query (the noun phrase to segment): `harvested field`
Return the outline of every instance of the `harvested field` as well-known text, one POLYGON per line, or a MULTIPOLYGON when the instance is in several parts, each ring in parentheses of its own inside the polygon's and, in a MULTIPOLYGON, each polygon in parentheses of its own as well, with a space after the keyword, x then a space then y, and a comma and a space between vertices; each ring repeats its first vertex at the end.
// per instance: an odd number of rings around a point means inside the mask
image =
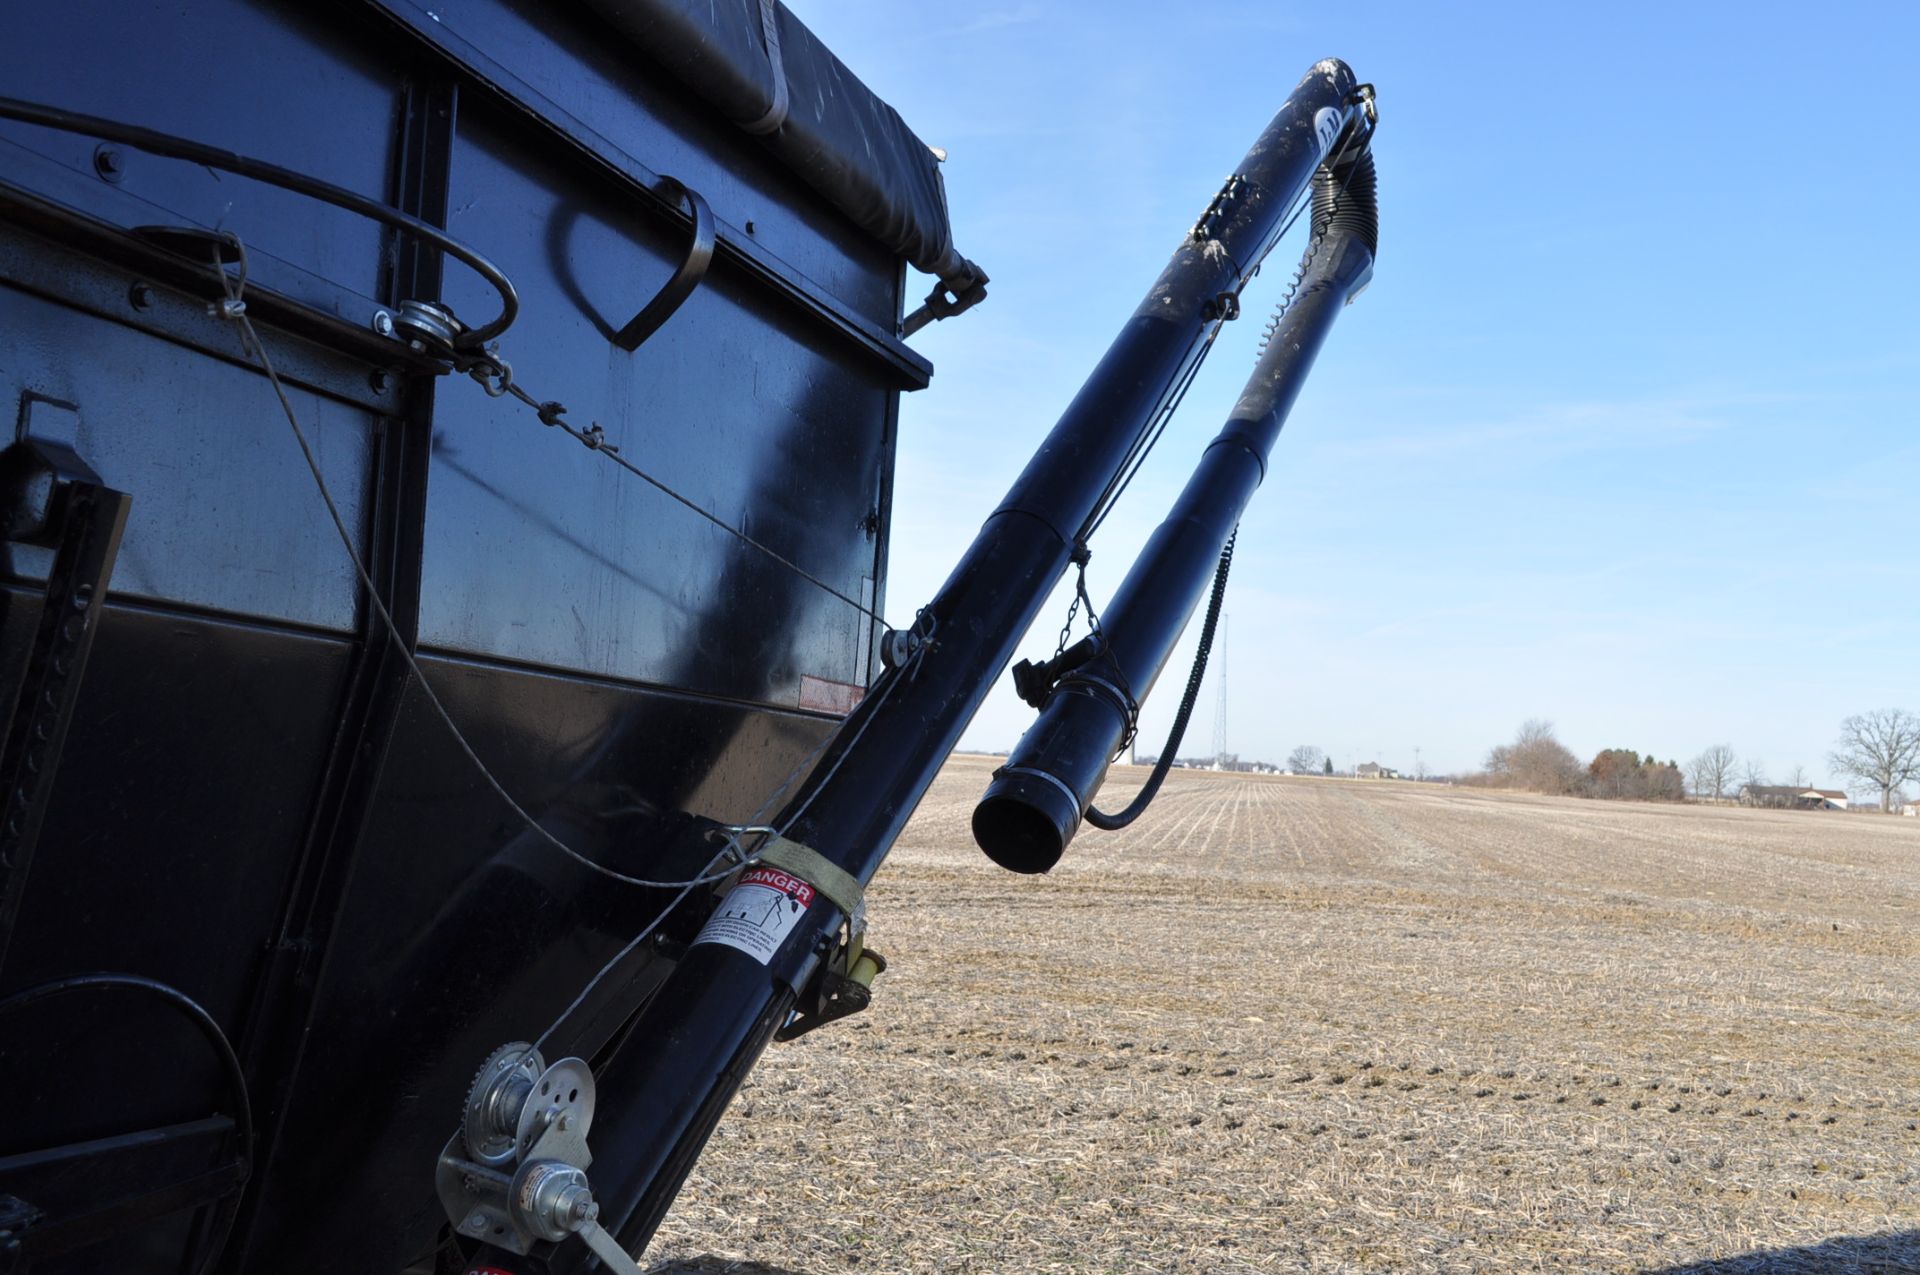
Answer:
MULTIPOLYGON (((710 1273, 1475 1270, 1920 1271, 1920 820, 1559 800, 1403 784, 1175 772, 1154 809, 1126 833, 1084 832, 1052 876, 1020 879, 995 868, 972 846, 967 819, 994 761, 955 757, 871 891, 874 944, 893 958, 871 1012, 770 1051, 725 1119, 649 1255, 658 1269, 710 1273)), ((1109 791, 1110 807, 1145 773, 1121 771, 1109 791)))

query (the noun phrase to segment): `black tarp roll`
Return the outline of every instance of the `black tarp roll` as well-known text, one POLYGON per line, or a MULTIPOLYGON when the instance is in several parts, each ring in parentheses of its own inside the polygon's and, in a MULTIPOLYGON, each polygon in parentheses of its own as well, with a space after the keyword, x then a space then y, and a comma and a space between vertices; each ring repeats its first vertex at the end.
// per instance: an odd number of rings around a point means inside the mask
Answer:
POLYGON ((877 97, 777 0, 585 0, 586 4, 651 59, 742 128, 764 135, 766 144, 793 171, 878 241, 958 292, 975 282, 980 272, 955 251, 938 161, 893 108, 877 97))

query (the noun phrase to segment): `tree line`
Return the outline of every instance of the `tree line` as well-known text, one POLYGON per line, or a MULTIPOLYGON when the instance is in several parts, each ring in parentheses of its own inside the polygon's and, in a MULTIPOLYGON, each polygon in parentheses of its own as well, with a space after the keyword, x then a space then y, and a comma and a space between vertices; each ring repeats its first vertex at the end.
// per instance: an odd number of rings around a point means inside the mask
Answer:
MULTIPOLYGON (((1492 748, 1480 773, 1466 777, 1467 783, 1551 794, 1634 800, 1718 800, 1736 795, 1743 789, 1770 787, 1763 762, 1741 758, 1728 743, 1708 746, 1685 764, 1622 748, 1605 748, 1585 764, 1557 738, 1551 722, 1532 718, 1520 727, 1512 741, 1492 748)), ((1920 781, 1920 716, 1900 709, 1880 709, 1846 718, 1828 762, 1834 771, 1877 793, 1881 810, 1891 810, 1904 785, 1920 781)), ((1804 789, 1810 786, 1803 768, 1796 765, 1780 785, 1804 789)))

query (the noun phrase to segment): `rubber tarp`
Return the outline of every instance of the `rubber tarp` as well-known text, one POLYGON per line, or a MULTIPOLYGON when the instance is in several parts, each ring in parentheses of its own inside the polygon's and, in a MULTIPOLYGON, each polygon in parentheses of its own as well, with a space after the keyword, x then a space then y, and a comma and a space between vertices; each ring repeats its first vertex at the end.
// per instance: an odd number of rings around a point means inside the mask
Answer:
POLYGON ((585 0, 587 4, 647 56, 742 128, 757 133, 787 166, 871 235, 917 268, 960 287, 979 272, 955 251, 937 159, 892 108, 876 96, 777 0, 585 0))

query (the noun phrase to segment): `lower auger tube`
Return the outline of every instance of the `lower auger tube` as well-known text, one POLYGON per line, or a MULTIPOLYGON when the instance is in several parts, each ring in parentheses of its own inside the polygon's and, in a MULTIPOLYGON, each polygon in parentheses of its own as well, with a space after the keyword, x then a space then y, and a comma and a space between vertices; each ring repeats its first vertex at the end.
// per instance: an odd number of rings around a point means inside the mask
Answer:
POLYGON ((1298 291, 1283 313, 1224 428, 1206 449, 1183 492, 1130 571, 1102 618, 1103 641, 1055 683, 1039 714, 987 788, 971 819, 976 842, 996 862, 1018 873, 1046 872, 1057 863, 1085 816, 1114 756, 1132 732, 1137 712, 1214 576, 1247 503, 1265 476, 1269 454, 1320 347, 1340 311, 1369 282, 1377 246, 1377 208, 1372 157, 1364 148, 1320 168, 1313 181, 1312 231, 1298 291))

